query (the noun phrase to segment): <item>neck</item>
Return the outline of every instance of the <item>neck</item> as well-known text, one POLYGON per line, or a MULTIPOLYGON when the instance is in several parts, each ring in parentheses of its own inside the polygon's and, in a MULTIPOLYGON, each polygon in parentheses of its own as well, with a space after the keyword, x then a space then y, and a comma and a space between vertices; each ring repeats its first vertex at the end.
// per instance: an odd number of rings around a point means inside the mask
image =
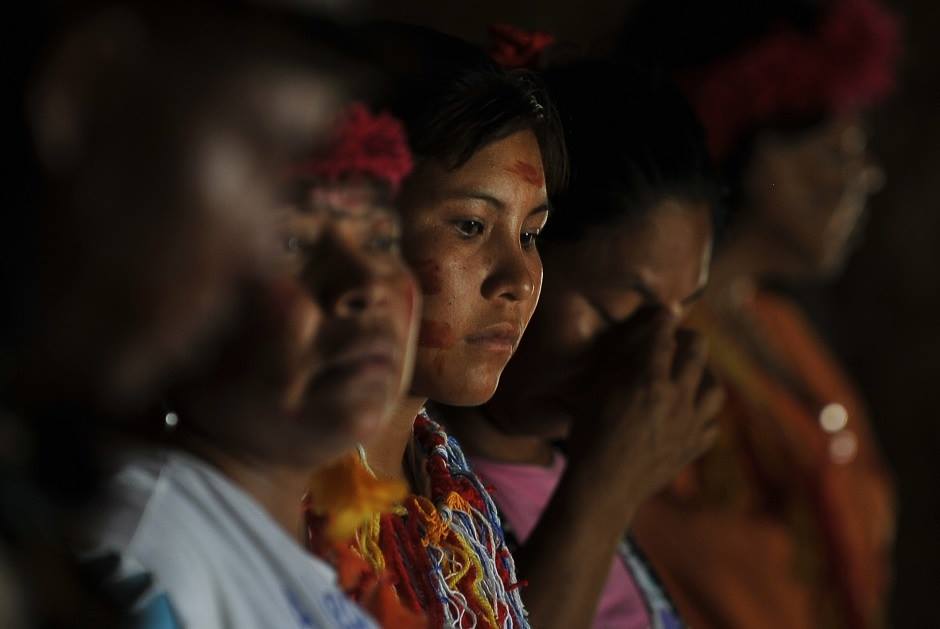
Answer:
POLYGON ((426 397, 409 395, 402 399, 383 429, 376 433, 370 441, 364 445, 368 463, 378 478, 388 480, 398 480, 408 482, 410 480, 405 473, 403 462, 404 455, 412 437, 415 418, 427 401, 426 397))
POLYGON ((545 466, 551 465, 554 455, 554 448, 550 439, 538 436, 508 434, 500 429, 481 408, 460 408, 450 407, 444 419, 448 428, 460 441, 462 449, 469 455, 506 463, 540 465, 545 466))
POLYGON ((308 466, 299 467, 269 462, 246 454, 233 453, 213 445, 198 437, 190 435, 181 435, 182 446, 189 451, 217 468, 236 485, 257 501, 268 514, 293 538, 299 540, 302 527, 301 501, 313 468, 308 466))

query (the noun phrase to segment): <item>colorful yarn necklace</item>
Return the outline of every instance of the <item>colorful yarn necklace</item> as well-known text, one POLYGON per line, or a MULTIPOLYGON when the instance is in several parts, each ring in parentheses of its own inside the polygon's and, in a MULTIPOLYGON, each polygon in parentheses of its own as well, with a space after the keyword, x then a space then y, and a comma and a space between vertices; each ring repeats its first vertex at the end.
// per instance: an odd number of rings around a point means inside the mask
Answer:
POLYGON ((404 604, 416 611, 424 610, 432 627, 483 627, 502 629, 529 627, 519 590, 513 559, 506 545, 495 505, 485 488, 471 470, 457 442, 422 411, 415 420, 412 441, 409 448, 410 473, 416 488, 422 493, 411 494, 403 502, 404 513, 385 513, 377 516, 356 535, 359 552, 376 570, 388 574, 404 604))

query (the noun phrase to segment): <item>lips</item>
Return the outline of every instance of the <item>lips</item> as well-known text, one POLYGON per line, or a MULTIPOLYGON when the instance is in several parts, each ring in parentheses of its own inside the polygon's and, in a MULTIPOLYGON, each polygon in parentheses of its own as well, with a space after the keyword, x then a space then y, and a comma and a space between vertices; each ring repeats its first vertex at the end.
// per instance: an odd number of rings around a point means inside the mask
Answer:
POLYGON ((465 340, 468 344, 478 346, 484 349, 495 351, 505 351, 512 352, 517 345, 521 337, 522 332, 519 326, 508 322, 504 322, 489 326, 478 332, 467 336, 465 340))
POLYGON ((390 338, 384 335, 358 339, 342 349, 335 355, 326 360, 319 374, 321 378, 362 375, 375 372, 394 372, 400 360, 397 344, 390 338))

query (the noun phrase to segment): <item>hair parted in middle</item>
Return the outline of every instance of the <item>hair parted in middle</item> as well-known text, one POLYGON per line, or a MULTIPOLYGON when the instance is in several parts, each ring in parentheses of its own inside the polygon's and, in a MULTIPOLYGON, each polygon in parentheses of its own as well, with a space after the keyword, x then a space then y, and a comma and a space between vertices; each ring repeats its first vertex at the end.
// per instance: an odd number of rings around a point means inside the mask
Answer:
POLYGON ((519 131, 531 130, 538 140, 550 196, 562 189, 567 181, 567 155, 562 127, 556 111, 539 76, 529 70, 504 68, 488 57, 482 49, 460 39, 423 27, 393 23, 376 23, 366 27, 364 39, 380 69, 386 74, 388 88, 383 106, 405 123, 410 146, 417 162, 426 159, 436 159, 448 169, 457 169, 485 146, 519 131))

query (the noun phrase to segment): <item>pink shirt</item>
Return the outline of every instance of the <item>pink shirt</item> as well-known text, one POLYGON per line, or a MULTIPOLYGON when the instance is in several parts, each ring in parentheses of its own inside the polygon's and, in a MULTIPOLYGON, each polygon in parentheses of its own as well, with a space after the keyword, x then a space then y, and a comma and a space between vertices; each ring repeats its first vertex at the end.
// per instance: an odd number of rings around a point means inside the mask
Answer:
MULTIPOLYGON (((499 508, 501 514, 520 542, 524 542, 530 535, 547 505, 564 471, 566 462, 561 453, 556 453, 552 465, 548 467, 534 465, 502 463, 476 457, 470 457, 473 470, 485 484, 494 487, 493 499, 499 508)), ((593 624, 594 629, 634 629, 650 627, 650 621, 644 599, 620 555, 613 557, 610 569, 593 624)))

